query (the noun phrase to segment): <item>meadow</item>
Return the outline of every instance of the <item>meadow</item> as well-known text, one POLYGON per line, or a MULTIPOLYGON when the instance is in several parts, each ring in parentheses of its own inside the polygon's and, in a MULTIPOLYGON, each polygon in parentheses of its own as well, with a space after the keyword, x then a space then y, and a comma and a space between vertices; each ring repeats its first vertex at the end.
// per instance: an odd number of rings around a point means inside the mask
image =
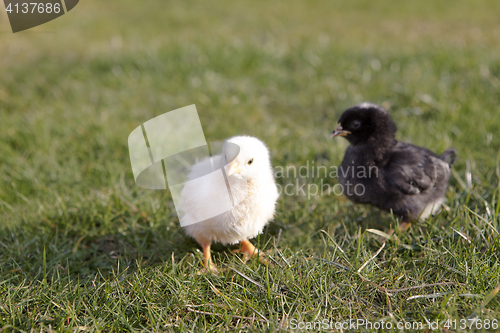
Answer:
MULTIPOLYGON (((261 331, 292 331, 316 322, 341 323, 351 320, 391 323, 393 331, 404 331, 397 323, 418 324, 406 330, 424 330, 437 321, 439 330, 451 329, 454 321, 458 331, 492 331, 500 319, 500 221, 500 42, 500 1, 356 1, 289 0, 285 2, 247 1, 107 1, 85 0, 63 17, 28 31, 12 34, 5 11, 0 12, 0 332, 261 331), (207 141, 219 141, 242 133, 259 137, 270 147, 274 167, 339 166, 348 142, 329 138, 343 110, 365 100, 385 106, 398 126, 397 138, 440 152, 453 145, 458 155, 447 194, 446 210, 414 225, 406 232, 386 233, 399 223, 392 215, 367 206, 354 205, 340 195, 281 195, 275 218, 253 243, 270 255, 267 266, 253 259, 245 263, 228 246, 214 245, 214 262, 224 270, 218 275, 200 272, 202 255, 198 244, 182 232, 169 192, 141 189, 134 183, 126 141, 131 130, 153 117, 190 104, 196 104, 207 141)), ((307 184, 336 183, 336 179, 312 177, 299 180, 307 184)), ((278 177, 280 186, 297 181, 293 177, 278 177)), ((363 326, 342 328, 345 332, 368 329, 363 326)))

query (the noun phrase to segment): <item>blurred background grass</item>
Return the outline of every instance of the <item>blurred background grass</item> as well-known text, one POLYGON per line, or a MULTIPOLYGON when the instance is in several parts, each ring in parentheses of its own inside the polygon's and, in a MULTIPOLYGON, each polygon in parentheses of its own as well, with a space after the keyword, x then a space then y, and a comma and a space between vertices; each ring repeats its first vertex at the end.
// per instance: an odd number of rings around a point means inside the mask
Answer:
MULTIPOLYGON (((165 112, 195 103, 208 141, 218 141, 237 134, 257 135, 270 146, 274 166, 304 165, 307 161, 322 165, 339 165, 347 144, 342 140, 330 140, 329 135, 343 109, 367 100, 387 107, 399 127, 398 138, 439 152, 454 145, 459 157, 448 195, 450 211, 417 226, 420 231, 400 237, 408 242, 449 235, 451 225, 475 236, 480 234, 467 220, 490 231, 492 237, 480 253, 462 250, 463 243, 452 244, 450 259, 458 269, 471 260, 483 260, 486 268, 476 270, 478 282, 453 276, 469 292, 483 294, 498 283, 498 237, 484 221, 469 214, 464 205, 484 216, 498 229, 498 185, 499 169, 500 2, 445 1, 441 2, 341 1, 234 2, 226 1, 84 1, 62 18, 27 31, 12 35, 5 11, 0 12, 0 280, 10 281, 0 285, 0 295, 14 304, 25 295, 12 293, 10 289, 26 283, 30 292, 40 289, 61 294, 62 282, 39 286, 35 282, 67 273, 69 285, 85 295, 86 281, 105 280, 119 267, 165 267, 173 272, 172 260, 188 260, 198 246, 181 232, 168 191, 141 190, 134 183, 127 150, 127 135, 143 122, 165 112), (467 188, 466 171, 470 171, 472 188, 467 188)), ((281 197, 276 218, 259 239, 263 246, 273 244, 289 252, 289 259, 301 268, 303 255, 336 257, 322 230, 344 247, 347 262, 357 268, 380 247, 373 236, 360 235, 366 228, 389 229, 391 217, 368 207, 354 207, 342 197, 281 197)), ((19 308, 0 305, 1 324, 30 328, 39 325, 88 325, 63 312, 45 319, 36 313, 56 311, 49 298, 35 297, 19 308)), ((423 316, 437 306, 436 313, 452 316, 468 313, 478 306, 479 299, 450 307, 427 302, 401 311, 400 317, 423 316)), ((430 267, 401 269, 412 278, 404 279, 408 285, 445 279, 436 267, 430 276, 421 274, 430 267)), ((167 314, 193 320, 181 305, 189 301, 177 299, 161 305, 167 314)), ((259 313, 274 314, 276 318, 306 312, 299 304, 285 310, 257 305, 259 313)), ((107 320, 103 327, 119 330, 153 326, 148 320, 137 319, 130 327, 107 320)), ((387 314, 387 304, 378 299, 366 301, 374 319, 387 314)), ((442 253, 438 244, 415 256, 436 260, 442 253)), ((218 259, 239 266, 237 259, 227 255, 227 247, 218 246, 218 259)), ((387 249, 390 260, 406 262, 408 257, 397 254, 398 242, 387 249)), ((230 317, 207 323, 229 327, 235 322, 230 317)), ((317 300, 308 300, 303 307, 321 308, 317 300)), ((342 317, 346 311, 327 309, 329 315, 342 317)), ((383 282, 389 271, 372 273, 383 282)), ((190 275, 190 263, 183 263, 180 270, 190 275)), ((325 286, 335 282, 339 275, 325 278, 325 286)), ((319 276, 332 273, 318 264, 319 276)), ((221 289, 231 298, 230 286, 222 284, 221 289)), ((262 276, 262 267, 255 263, 256 276, 262 276)), ((300 287, 307 291, 309 281, 304 278, 300 287)), ((358 294, 349 289, 343 300, 358 294)), ((293 271, 283 279, 295 279, 293 271)), ((204 292, 190 289, 190 295, 204 292)))

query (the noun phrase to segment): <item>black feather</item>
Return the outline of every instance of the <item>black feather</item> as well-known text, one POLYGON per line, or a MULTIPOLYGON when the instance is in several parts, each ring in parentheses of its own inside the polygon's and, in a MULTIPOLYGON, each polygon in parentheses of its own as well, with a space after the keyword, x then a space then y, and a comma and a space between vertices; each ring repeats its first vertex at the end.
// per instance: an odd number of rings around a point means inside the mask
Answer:
POLYGON ((456 154, 454 149, 449 149, 439 156, 427 149, 395 140, 396 126, 386 111, 381 107, 370 104, 362 104, 346 110, 340 118, 339 123, 343 131, 347 131, 345 137, 350 142, 341 165, 339 176, 339 181, 343 186, 345 195, 351 200, 356 203, 370 204, 382 209, 393 212, 404 221, 409 221, 418 217, 426 207, 438 202, 444 198, 450 173, 450 167, 455 160, 456 154), (349 172, 349 168, 354 168, 355 172, 349 172), (357 185, 358 191, 355 191, 357 185))
POLYGON ((451 166, 454 164, 456 157, 456 150, 453 148, 449 148, 439 156, 440 158, 441 159, 451 166))

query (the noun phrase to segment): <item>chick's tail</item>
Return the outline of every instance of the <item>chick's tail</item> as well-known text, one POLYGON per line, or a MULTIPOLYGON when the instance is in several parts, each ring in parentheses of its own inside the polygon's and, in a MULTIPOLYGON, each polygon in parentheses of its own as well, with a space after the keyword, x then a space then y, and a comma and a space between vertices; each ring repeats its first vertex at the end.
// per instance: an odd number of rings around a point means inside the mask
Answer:
POLYGON ((444 161, 451 166, 454 164, 456 157, 456 150, 453 148, 449 148, 439 156, 440 159, 444 161))

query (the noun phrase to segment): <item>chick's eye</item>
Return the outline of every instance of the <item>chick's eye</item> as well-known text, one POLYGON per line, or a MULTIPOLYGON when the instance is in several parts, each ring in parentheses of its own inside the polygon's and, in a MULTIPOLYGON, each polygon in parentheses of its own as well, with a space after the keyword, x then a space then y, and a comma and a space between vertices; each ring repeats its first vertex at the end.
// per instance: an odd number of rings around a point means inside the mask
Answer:
POLYGON ((253 163, 254 159, 253 158, 251 159, 246 163, 249 165, 251 165, 253 163))
POLYGON ((361 124, 360 122, 355 120, 355 121, 352 122, 350 127, 353 129, 357 129, 360 128, 361 124))

